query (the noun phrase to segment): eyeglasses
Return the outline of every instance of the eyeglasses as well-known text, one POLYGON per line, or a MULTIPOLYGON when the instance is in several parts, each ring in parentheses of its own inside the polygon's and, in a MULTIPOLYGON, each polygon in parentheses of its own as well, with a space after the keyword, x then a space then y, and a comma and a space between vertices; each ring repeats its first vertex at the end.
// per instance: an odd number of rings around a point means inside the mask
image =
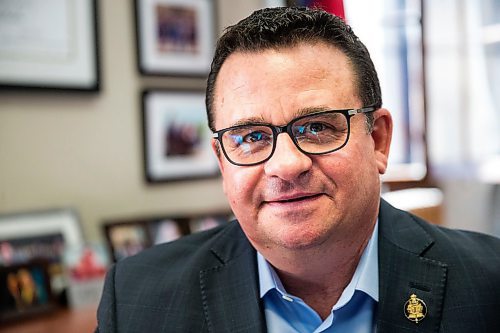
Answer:
POLYGON ((213 132, 213 138, 218 140, 225 156, 232 164, 240 166, 250 166, 262 163, 270 159, 274 152, 276 147, 277 136, 282 133, 288 133, 298 150, 305 154, 318 155, 330 153, 342 148, 347 144, 350 133, 350 118, 359 113, 367 113, 375 111, 375 107, 371 106, 358 109, 332 110, 317 112, 302 116, 294 119, 284 126, 278 126, 254 123, 235 126, 213 132))

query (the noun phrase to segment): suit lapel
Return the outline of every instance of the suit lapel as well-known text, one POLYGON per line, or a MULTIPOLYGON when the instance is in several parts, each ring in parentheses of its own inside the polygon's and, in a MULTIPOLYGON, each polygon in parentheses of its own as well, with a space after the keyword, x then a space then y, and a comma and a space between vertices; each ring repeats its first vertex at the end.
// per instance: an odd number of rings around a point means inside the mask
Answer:
POLYGON ((444 263, 424 257, 425 251, 433 245, 433 240, 427 232, 406 213, 395 209, 382 200, 379 218, 379 299, 377 329, 381 332, 438 332, 441 320, 443 300, 447 274, 447 268, 444 263), (413 293, 426 304, 427 312, 426 317, 417 323, 411 321, 405 317, 405 304, 413 293))
MULTIPOLYGON (((425 251, 433 245, 433 240, 427 232, 406 213, 395 209, 382 200, 379 218, 379 303, 377 317, 377 331, 387 333, 398 332, 421 332, 430 333, 439 331, 447 273, 447 264, 424 257, 425 251), (416 324, 405 317, 405 304, 413 293, 426 304, 427 310, 426 317, 416 324)), ((209 332, 266 332, 265 321, 258 290, 258 280, 255 251, 247 240, 237 222, 233 223, 227 230, 214 244, 212 252, 216 260, 212 266, 199 272, 203 306, 209 332)))
POLYGON ((212 249, 213 254, 218 260, 216 264, 200 272, 200 282, 204 312, 207 321, 209 332, 265 332, 265 319, 261 308, 258 287, 256 260, 256 253, 247 240, 237 222, 230 222, 233 224, 228 229, 215 243, 212 249))

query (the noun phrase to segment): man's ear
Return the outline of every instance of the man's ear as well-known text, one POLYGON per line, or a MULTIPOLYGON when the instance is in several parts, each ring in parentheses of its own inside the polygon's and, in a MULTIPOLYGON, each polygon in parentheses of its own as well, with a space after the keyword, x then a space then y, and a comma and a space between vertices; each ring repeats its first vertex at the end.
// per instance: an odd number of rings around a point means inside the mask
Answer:
POLYGON ((373 129, 371 135, 374 142, 375 156, 378 170, 380 174, 384 174, 386 172, 390 147, 392 136, 393 123, 391 114, 386 108, 382 108, 374 112, 374 124, 373 129))
POLYGON ((223 173, 224 169, 222 161, 222 157, 223 158, 221 150, 219 141, 212 139, 211 142, 211 146, 214 153, 216 155, 220 171, 223 173))

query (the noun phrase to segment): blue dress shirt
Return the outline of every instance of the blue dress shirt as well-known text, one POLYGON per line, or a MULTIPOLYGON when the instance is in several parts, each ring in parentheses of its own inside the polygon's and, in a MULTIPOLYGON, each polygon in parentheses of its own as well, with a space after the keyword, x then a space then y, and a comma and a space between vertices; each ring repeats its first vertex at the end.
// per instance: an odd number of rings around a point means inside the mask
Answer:
POLYGON ((257 253, 260 290, 260 296, 263 301, 268 333, 300 333, 339 332, 362 333, 375 332, 375 312, 378 299, 378 221, 369 242, 364 250, 354 274, 350 282, 344 290, 338 301, 333 307, 329 316, 323 322, 318 314, 301 299, 297 297, 287 293, 274 269, 261 254, 257 253))

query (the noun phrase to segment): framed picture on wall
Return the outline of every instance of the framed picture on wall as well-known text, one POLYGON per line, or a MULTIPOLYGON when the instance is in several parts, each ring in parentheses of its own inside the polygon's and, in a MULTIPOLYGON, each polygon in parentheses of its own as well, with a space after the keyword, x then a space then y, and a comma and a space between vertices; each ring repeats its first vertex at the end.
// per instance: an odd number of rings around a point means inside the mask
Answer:
POLYGON ((143 106, 142 115, 143 123, 144 161, 145 177, 148 182, 153 183, 177 180, 212 177, 219 175, 217 160, 211 148, 211 133, 207 124, 203 91, 148 90, 147 90, 143 92, 143 106))
POLYGON ((98 62, 97 13, 96 0, 48 0, 42 1, 20 0, 2 0, 0 8, 0 86, 6 88, 58 89, 82 91, 98 91, 100 87, 100 79, 98 62))
POLYGON ((136 0, 136 27, 139 71, 146 75, 198 76, 203 77, 208 74, 213 53, 215 37, 214 5, 212 0, 136 0))

